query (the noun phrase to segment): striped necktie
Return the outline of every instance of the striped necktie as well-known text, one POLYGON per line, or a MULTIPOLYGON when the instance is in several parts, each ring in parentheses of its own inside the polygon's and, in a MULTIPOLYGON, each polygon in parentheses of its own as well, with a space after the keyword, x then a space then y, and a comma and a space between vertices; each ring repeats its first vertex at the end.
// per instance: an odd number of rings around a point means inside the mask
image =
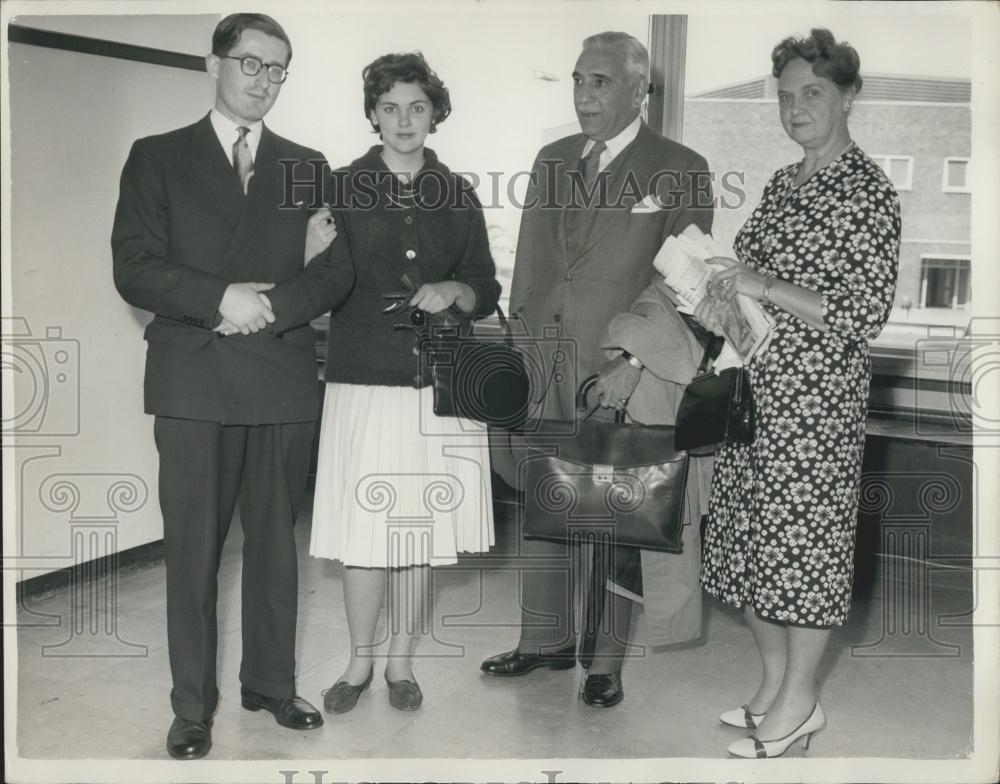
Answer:
POLYGON ((246 137, 250 129, 244 126, 237 127, 239 137, 233 145, 233 164, 244 193, 247 193, 250 181, 254 172, 254 164, 250 152, 246 137))

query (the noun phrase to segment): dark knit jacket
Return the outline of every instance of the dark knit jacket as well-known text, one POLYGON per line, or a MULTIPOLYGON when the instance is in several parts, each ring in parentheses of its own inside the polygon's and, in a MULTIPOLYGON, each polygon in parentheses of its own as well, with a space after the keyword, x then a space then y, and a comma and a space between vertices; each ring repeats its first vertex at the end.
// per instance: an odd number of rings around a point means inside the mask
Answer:
POLYGON ((377 145, 347 167, 332 172, 323 195, 333 208, 339 234, 334 243, 346 243, 356 271, 356 285, 345 303, 331 313, 325 368, 325 381, 369 385, 422 387, 431 383, 426 371, 421 375, 415 335, 411 330, 393 330, 393 324, 408 323, 406 311, 388 314, 380 312, 390 302, 381 295, 403 290, 402 274, 407 273, 415 285, 450 280, 467 283, 476 293, 475 316, 486 316, 495 309, 500 292, 481 206, 469 184, 442 164, 432 150, 425 148, 425 165, 414 179, 417 205, 407 209, 398 206, 398 183, 380 157, 381 145, 377 145))

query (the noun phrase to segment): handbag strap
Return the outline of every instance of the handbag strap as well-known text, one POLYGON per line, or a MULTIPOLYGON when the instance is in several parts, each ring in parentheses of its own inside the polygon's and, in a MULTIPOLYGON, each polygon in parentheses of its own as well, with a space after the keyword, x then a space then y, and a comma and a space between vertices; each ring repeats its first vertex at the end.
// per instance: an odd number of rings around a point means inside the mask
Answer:
POLYGON ((700 365, 697 372, 697 375, 703 375, 707 373, 715 357, 712 356, 711 346, 705 347, 705 350, 700 365))
POLYGON ((508 319, 499 303, 498 302, 495 308, 495 312, 498 317, 504 336, 504 342, 513 349, 513 339, 508 319))
POLYGON ((724 339, 708 330, 689 314, 677 312, 693 334, 699 344, 704 347, 704 353, 697 374, 701 375, 706 373, 713 362, 721 352, 724 344, 724 339))

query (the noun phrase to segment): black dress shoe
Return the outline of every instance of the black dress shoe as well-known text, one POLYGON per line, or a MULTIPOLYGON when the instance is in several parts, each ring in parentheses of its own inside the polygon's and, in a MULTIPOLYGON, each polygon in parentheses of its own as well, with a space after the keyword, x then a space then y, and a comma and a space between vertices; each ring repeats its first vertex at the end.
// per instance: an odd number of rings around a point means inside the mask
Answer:
POLYGON ((373 667, 367 677, 360 685, 354 685, 344 680, 339 680, 329 689, 324 692, 324 711, 337 714, 348 712, 354 708, 361 693, 371 685, 373 674, 373 667))
POLYGON ((300 697, 286 698, 275 698, 262 695, 243 688, 241 692, 242 707, 248 710, 255 711, 262 709, 269 711, 274 717, 279 725, 292 729, 301 730, 309 730, 318 728, 323 725, 323 719, 320 713, 309 703, 300 697))
POLYGON ((547 667, 554 670, 569 669, 575 667, 575 646, 570 646, 559 651, 549 654, 522 654, 517 650, 509 651, 487 659, 481 664, 481 670, 491 675, 508 676, 520 676, 540 667, 547 667))
POLYGON ((418 684, 413 680, 402 679, 398 680, 389 680, 388 676, 384 676, 387 682, 389 701, 392 707, 401 710, 409 711, 418 709, 422 703, 423 697, 422 692, 418 684))
POLYGON ((586 679, 581 697, 584 703, 593 707, 610 707, 616 705, 622 701, 624 694, 620 672, 605 674, 590 674, 586 679))
POLYGON ((204 757, 212 747, 211 734, 212 718, 201 721, 196 721, 175 717, 168 732, 166 748, 170 756, 179 760, 191 760, 204 757))

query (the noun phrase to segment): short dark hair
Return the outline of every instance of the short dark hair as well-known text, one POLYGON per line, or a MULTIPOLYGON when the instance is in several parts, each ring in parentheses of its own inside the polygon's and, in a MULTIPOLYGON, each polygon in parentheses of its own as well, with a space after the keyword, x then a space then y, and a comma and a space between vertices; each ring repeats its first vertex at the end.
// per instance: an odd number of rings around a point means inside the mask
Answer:
POLYGON ((243 31, 249 29, 258 31, 281 40, 287 45, 289 51, 287 66, 291 59, 292 53, 292 45, 286 33, 279 23, 268 15, 257 13, 235 13, 226 17, 219 22, 213 34, 212 41, 212 53, 218 56, 226 56, 238 42, 243 31))
MULTIPOLYGON (((451 112, 449 91, 442 81, 430 67, 421 52, 417 51, 410 53, 392 53, 381 56, 365 67, 362 72, 364 88, 364 107, 365 117, 371 121, 371 114, 377 103, 378 97, 389 91, 396 82, 418 83, 431 101, 433 109, 431 132, 435 131, 435 126, 445 120, 451 112)), ((373 130, 378 130, 377 125, 373 122, 373 130)))
POLYGON ((847 91, 853 88, 854 92, 860 92, 863 80, 860 74, 860 58, 857 51, 847 41, 837 43, 830 30, 823 28, 813 28, 808 37, 789 36, 774 46, 771 57, 773 65, 772 72, 775 77, 779 77, 787 64, 795 58, 800 58, 812 64, 812 70, 815 75, 827 78, 834 82, 841 91, 847 91))

